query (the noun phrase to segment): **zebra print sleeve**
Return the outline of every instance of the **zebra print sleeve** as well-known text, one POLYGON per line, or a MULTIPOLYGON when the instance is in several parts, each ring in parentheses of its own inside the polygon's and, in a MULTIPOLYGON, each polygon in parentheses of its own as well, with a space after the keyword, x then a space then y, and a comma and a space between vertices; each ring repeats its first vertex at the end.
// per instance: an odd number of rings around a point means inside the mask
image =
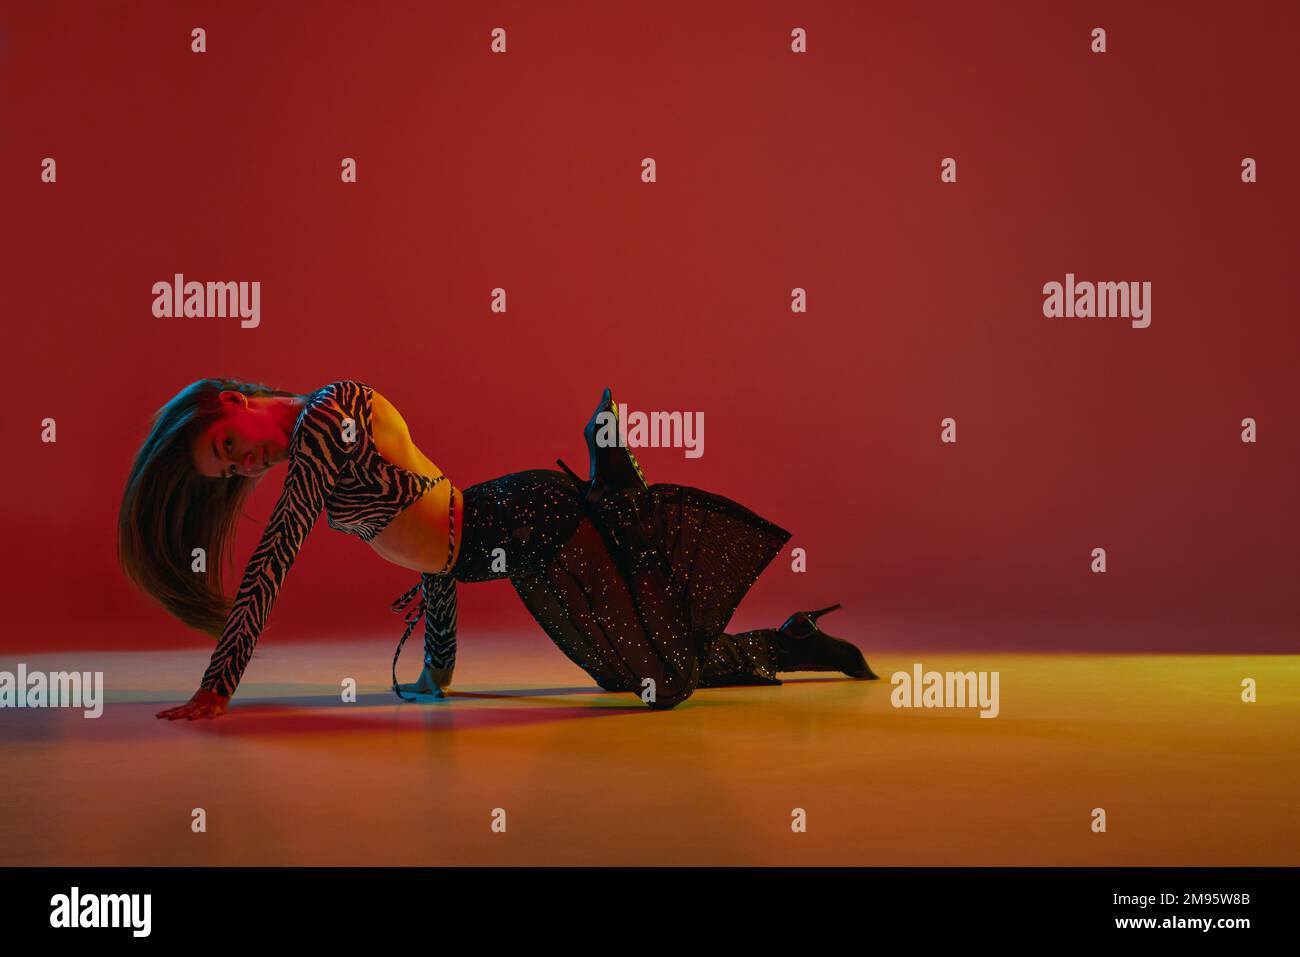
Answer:
POLYGON ((424 663, 449 684, 456 661, 458 605, 455 578, 450 574, 423 573, 421 577, 423 594, 425 599, 424 628, 424 663))
POLYGON ((295 430, 284 488, 270 516, 260 542, 249 560, 225 627, 200 686, 229 698, 237 687, 280 588, 304 540, 317 519, 332 488, 359 446, 361 422, 359 387, 347 380, 327 386, 310 399, 295 430))

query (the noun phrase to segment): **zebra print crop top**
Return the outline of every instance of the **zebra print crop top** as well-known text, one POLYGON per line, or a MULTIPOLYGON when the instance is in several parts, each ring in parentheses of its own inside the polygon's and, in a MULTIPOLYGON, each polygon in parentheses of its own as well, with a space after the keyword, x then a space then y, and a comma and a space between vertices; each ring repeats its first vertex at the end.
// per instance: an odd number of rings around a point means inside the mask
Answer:
MULTIPOLYGON (((371 541, 400 513, 447 477, 431 478, 398 466, 384 459, 372 441, 373 390, 369 385, 352 380, 339 380, 309 394, 290 437, 288 470, 283 490, 271 514, 259 544, 249 560, 227 621, 200 686, 227 697, 232 695, 239 682, 287 572, 323 508, 330 528, 371 541)), ((449 516, 452 536, 446 570, 450 568, 454 545, 454 514, 449 516)))

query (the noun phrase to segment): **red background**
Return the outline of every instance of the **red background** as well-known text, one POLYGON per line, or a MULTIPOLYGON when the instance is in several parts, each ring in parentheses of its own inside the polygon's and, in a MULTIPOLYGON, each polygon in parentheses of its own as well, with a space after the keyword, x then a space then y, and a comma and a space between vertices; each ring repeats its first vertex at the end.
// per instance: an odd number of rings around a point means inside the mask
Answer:
MULTIPOLYGON (((461 486, 563 459, 585 469, 581 430, 604 384, 632 408, 704 411, 705 456, 644 449, 647 476, 722 492, 791 530, 810 558, 802 576, 779 556, 736 616, 740 628, 775 624, 792 609, 844 601, 835 630, 865 647, 1007 647, 1032 649, 1293 650, 1300 613, 1294 229, 1300 196, 1295 108, 1300 11, 1294 4, 859 4, 855 3, 129 4, 3 3, 0 150, 8 365, 1 574, 5 649, 210 645, 129 587, 113 561, 116 511, 127 472, 153 411, 194 378, 228 374, 305 392, 342 377, 370 382, 401 410, 421 448, 461 486), (181 271, 190 279, 263 282, 260 329, 225 320, 153 318, 151 285, 181 271), (1085 280, 1151 280, 1153 323, 1042 317, 1042 285, 1070 271, 1085 280), (958 445, 939 444, 942 417, 958 419, 958 445), (489 32, 507 28, 508 54, 489 54, 489 32), (1244 416, 1258 419, 1259 444, 1238 441, 1244 416), (1090 550, 1107 548, 1109 573, 1089 573, 1090 550), (1109 53, 1089 52, 1092 27, 1108 29, 1109 53), (808 29, 808 54, 789 52, 792 27, 808 29), (340 183, 342 157, 358 159, 359 183, 340 183), (1240 183, 1242 157, 1258 159, 1259 183, 1240 183), (507 288, 509 313, 488 311, 494 286, 507 288), (958 183, 940 183, 939 161, 957 158, 958 183), (43 157, 58 160, 57 185, 39 182, 43 157), (808 314, 789 311, 794 286, 808 289, 808 314), (658 183, 640 183, 642 157, 658 160, 658 183), (40 443, 43 417, 58 420, 58 444, 40 443), (190 53, 192 27, 207 29, 208 53, 190 53)), ((288 579, 267 631, 276 640, 401 632, 386 603, 415 580, 320 521, 288 579)), ((462 646, 492 629, 533 627, 505 582, 461 589, 462 646)), ((240 536, 232 589, 282 483, 280 468, 258 488, 240 536)))

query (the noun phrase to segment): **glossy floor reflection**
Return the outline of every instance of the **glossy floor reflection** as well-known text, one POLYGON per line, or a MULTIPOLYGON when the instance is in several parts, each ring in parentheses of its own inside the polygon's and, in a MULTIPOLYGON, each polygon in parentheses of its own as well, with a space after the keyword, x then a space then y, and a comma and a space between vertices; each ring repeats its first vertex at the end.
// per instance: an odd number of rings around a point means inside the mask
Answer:
POLYGON ((1300 799, 1300 664, 1295 657, 955 654, 869 655, 878 683, 796 674, 782 688, 706 689, 672 712, 651 712, 630 695, 603 693, 549 645, 530 635, 462 647, 456 694, 445 700, 403 704, 385 690, 389 650, 382 641, 261 648, 228 716, 213 721, 168 723, 152 717, 159 708, 188 698, 207 658, 200 651, 2 656, 0 668, 103 670, 109 693, 103 717, 88 721, 77 711, 0 709, 0 864, 997 864, 1297 864, 1300 838, 1290 819, 1300 799), (918 661, 927 669, 999 671, 1000 716, 988 721, 974 712, 891 708, 889 675, 918 661), (350 676, 360 684, 357 703, 340 702, 340 682, 350 676), (1242 703, 1239 684, 1248 676, 1258 682, 1258 702, 1242 703), (1091 810, 1106 809, 1108 832, 1092 833, 1091 810), (791 832, 794 808, 807 812, 808 833, 791 832), (193 809, 206 811, 207 833, 191 832, 193 809), (496 808, 505 810, 506 833, 489 828, 496 808))

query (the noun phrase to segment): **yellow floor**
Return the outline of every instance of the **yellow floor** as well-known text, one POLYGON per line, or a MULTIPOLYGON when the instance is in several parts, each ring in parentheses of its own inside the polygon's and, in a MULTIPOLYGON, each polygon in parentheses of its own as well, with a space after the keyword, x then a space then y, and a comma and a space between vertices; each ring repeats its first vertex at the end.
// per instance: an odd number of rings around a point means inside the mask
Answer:
POLYGON ((795 675, 783 688, 706 689, 672 712, 650 712, 627 695, 604 694, 539 635, 463 644, 456 696, 440 701, 402 705, 385 688, 389 650, 385 641, 261 647, 229 715, 211 722, 169 723, 153 719, 158 707, 186 699, 207 662, 203 652, 0 656, 0 669, 96 668, 105 671, 110 696, 102 719, 88 720, 71 711, 0 710, 0 865, 69 864, 957 864, 1292 865, 1300 863, 1300 832, 1292 821, 1300 796, 1300 659, 1287 656, 1122 656, 920 653, 868 655, 882 682, 795 675), (889 674, 916 661, 933 670, 998 670, 1002 713, 992 721, 967 712, 891 708, 889 674), (343 705, 336 690, 347 675, 361 682, 360 702, 343 705), (1240 701, 1243 677, 1257 679, 1259 701, 1240 701), (1106 808, 1108 832, 1092 833, 1090 811, 1106 808), (793 808, 806 809, 808 833, 791 832, 793 808), (207 833, 191 833, 191 811, 206 809, 207 833), (490 829, 495 808, 505 809, 506 833, 490 829))

